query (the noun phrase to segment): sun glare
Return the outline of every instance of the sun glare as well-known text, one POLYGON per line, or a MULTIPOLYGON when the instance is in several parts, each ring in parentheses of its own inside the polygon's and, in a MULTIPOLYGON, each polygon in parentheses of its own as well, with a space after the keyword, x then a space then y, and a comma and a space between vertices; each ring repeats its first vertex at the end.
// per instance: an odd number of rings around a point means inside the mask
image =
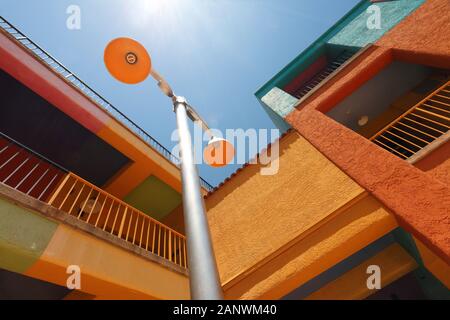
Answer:
POLYGON ((135 21, 139 23, 147 23, 153 20, 171 19, 180 11, 187 1, 187 0, 182 1, 176 0, 135 0, 136 2, 133 6, 132 10, 134 17, 135 21))

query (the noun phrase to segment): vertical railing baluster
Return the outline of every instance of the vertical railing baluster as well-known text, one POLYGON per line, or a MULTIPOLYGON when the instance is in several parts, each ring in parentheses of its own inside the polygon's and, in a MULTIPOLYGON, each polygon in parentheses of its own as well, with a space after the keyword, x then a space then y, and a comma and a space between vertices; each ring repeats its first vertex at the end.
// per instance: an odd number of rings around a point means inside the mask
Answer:
POLYGON ((114 234, 115 227, 118 216, 119 216, 120 210, 122 206, 119 202, 118 207, 116 211, 116 214, 114 219, 111 231, 111 234, 114 234))
POLYGON ((20 154, 21 150, 20 150, 17 152, 10 158, 0 166, 0 170, 1 169, 14 159, 16 156, 20 154))
POLYGON ((93 189, 91 186, 89 193, 84 202, 83 206, 81 207, 80 212, 77 217, 77 219, 81 219, 80 218, 82 215, 84 211, 86 205, 89 200, 93 190, 93 189))
POLYGON ((114 199, 111 198, 111 205, 108 211, 108 213, 106 217, 106 219, 103 226, 103 229, 105 232, 107 224, 109 219, 112 208, 114 205, 114 199))
POLYGON ((14 188, 17 190, 19 189, 21 185, 22 185, 35 170, 40 164, 41 164, 42 160, 39 160, 36 164, 21 180, 14 188))
POLYGON ((187 261, 186 246, 186 240, 185 238, 183 242, 184 258, 184 267, 187 268, 187 261))
POLYGON ((140 248, 142 246, 143 230, 144 230, 145 220, 146 220, 144 216, 143 217, 142 215, 143 219, 141 226, 141 232, 139 244, 140 248))
MULTIPOLYGON (((97 217, 98 219, 101 215, 103 211, 104 207, 106 203, 107 197, 108 196, 104 195, 105 198, 104 199, 102 202, 102 204, 101 208, 98 213, 98 217, 97 217)), ((87 223, 91 223, 89 222, 91 217, 90 215, 86 221, 87 223)), ((95 225, 96 227, 96 224, 95 225)))
POLYGON ((62 206, 63 207, 69 196, 72 192, 77 182, 78 182, 76 178, 74 178, 74 183, 67 193, 64 199, 58 208, 59 209, 61 210, 62 206))
POLYGON ((3 181, 3 183, 7 184, 5 183, 16 173, 30 160, 30 156, 29 156, 24 160, 26 161, 24 161, 11 172, 3 181))
POLYGON ((146 246, 146 250, 148 251, 149 241, 149 237, 151 224, 151 220, 149 219, 148 221, 147 234, 146 246))
POLYGON ((97 204, 98 200, 100 196, 100 193, 97 189, 97 195, 92 207, 86 220, 87 223, 88 221, 95 210, 95 208, 97 204))
MULTIPOLYGON (((96 221, 94 225, 96 227, 97 227, 100 220, 103 214, 102 215, 103 211, 103 207, 101 211, 97 217, 96 221)), ((111 199, 106 195, 105 196, 104 205, 106 208, 106 202, 109 200, 107 199, 111 199)))
POLYGON ((58 176, 58 173, 55 174, 55 175, 47 185, 45 188, 37 198, 38 200, 42 200, 41 198, 43 197, 53 183, 58 176))
POLYGON ((178 236, 178 249, 179 265, 181 266, 182 259, 181 258, 181 236, 178 236))
POLYGON ((83 191, 85 186, 85 184, 82 184, 81 189, 80 187, 80 192, 78 194, 69 210, 66 212, 70 215, 77 202, 83 191))
POLYGON ((158 230, 159 228, 158 233, 158 255, 161 256, 160 252, 161 250, 161 225, 158 225, 158 230))
POLYGON ((130 219, 128 225, 126 237, 127 242, 129 238, 129 235, 131 227, 132 222, 134 215, 134 210, 131 211, 130 219))
POLYGON ((139 218, 139 213, 137 213, 136 223, 135 224, 134 228, 133 239, 132 243, 135 244, 136 240, 137 226, 138 228, 139 218))
POLYGON ((123 230, 124 225, 128 210, 128 207, 125 207, 125 209, 124 213, 122 217, 121 223, 119 228, 118 237, 121 238, 123 230))
MULTIPOLYGON (((63 179, 58 187, 54 192, 52 196, 48 202, 49 205, 53 205, 54 202, 61 191, 68 181, 70 177, 70 174, 66 174, 65 178, 63 179)), ((28 192, 27 194, 29 194, 28 192)))
POLYGON ((26 194, 28 195, 32 195, 31 194, 34 190, 34 189, 41 181, 46 175, 49 171, 51 169, 46 169, 46 170, 40 177, 33 185, 28 191, 26 194))
POLYGON ((166 238, 167 230, 168 229, 164 228, 164 243, 163 248, 164 254, 164 258, 166 258, 166 238))
POLYGON ((157 226, 155 222, 154 223, 153 233, 152 248, 152 253, 155 253, 156 237, 156 228, 157 226))

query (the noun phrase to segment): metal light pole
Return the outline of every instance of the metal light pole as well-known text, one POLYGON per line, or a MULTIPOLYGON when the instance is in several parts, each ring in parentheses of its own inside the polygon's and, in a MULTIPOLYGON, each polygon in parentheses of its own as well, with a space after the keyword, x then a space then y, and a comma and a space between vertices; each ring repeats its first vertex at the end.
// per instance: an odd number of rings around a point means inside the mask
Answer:
POLYGON ((223 295, 211 240, 201 188, 200 181, 194 158, 191 136, 189 128, 189 119, 200 123, 204 130, 209 134, 209 128, 206 123, 187 102, 185 98, 176 96, 169 85, 156 71, 152 70, 150 58, 144 48, 134 40, 126 38, 119 38, 111 42, 105 50, 105 64, 112 75, 120 81, 131 84, 141 82, 150 74, 157 82, 159 87, 164 94, 172 99, 174 111, 176 116, 180 142, 182 183, 183 205, 188 258, 191 299, 196 300, 218 300, 223 299, 223 295))
POLYGON ((174 100, 174 108, 177 120, 180 142, 182 178, 183 190, 183 201, 185 228, 187 242, 189 269, 191 298, 195 300, 206 300, 204 299, 218 300, 223 299, 223 295, 213 251, 208 224, 206 217, 205 210, 197 168, 194 161, 193 151, 190 131, 188 125, 188 117, 186 99, 177 96, 174 100))
POLYGON ((191 299, 198 300, 218 300, 223 299, 223 294, 218 273, 208 225, 198 172, 194 159, 191 135, 189 127, 189 119, 201 124, 203 129, 209 134, 209 128, 206 123, 187 102, 185 98, 180 96, 176 96, 169 85, 156 71, 152 71, 151 75, 158 82, 158 86, 165 95, 172 99, 174 110, 176 114, 177 123, 180 142, 181 164, 184 216, 188 253, 189 272, 191 299))

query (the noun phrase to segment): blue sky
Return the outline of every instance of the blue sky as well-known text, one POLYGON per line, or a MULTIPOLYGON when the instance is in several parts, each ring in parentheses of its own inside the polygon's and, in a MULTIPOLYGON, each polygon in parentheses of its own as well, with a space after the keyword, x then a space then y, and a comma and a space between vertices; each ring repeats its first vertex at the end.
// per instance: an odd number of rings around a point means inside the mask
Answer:
MULTIPOLYGON (((110 40, 123 36, 134 38, 143 44, 151 55, 154 67, 171 83, 177 93, 187 97, 190 102, 212 127, 222 130, 229 128, 256 129, 275 128, 254 96, 254 92, 353 7, 359 0, 116 0, 0 0, 0 14, 46 50, 169 149, 175 144, 170 137, 175 126, 175 118, 170 103, 159 91, 151 79, 134 86, 122 84, 110 77, 103 64, 103 50, 110 40), (67 15, 66 10, 69 5, 78 5, 81 9, 81 30, 69 30, 66 26, 67 15)), ((238 165, 231 165, 225 168, 214 169, 202 164, 199 173, 214 186, 235 171, 238 165)))

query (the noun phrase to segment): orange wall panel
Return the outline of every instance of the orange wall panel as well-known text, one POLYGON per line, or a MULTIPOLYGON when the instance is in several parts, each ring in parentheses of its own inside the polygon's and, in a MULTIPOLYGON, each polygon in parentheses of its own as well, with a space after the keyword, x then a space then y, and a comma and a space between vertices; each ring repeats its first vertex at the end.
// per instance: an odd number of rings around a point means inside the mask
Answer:
POLYGON ((429 174, 418 169, 377 146, 355 132, 337 123, 322 113, 331 109, 340 101, 362 85, 394 59, 403 59, 413 63, 422 63, 434 67, 450 68, 450 34, 447 29, 450 24, 450 3, 446 0, 428 0, 415 11, 382 37, 374 46, 340 72, 326 85, 322 87, 287 116, 286 121, 336 165, 363 187, 394 213, 400 225, 413 234, 446 262, 450 264, 450 245, 448 238, 450 227, 450 186, 441 182, 443 176, 437 170, 429 174))

